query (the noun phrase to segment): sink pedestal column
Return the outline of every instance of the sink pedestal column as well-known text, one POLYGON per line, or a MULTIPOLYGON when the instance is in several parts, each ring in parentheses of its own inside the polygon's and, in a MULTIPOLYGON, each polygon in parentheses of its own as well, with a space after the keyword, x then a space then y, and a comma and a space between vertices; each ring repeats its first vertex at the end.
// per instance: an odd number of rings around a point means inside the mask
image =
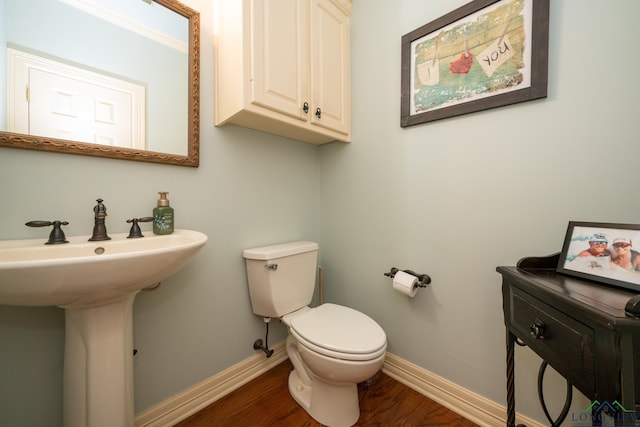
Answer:
POLYGON ((64 370, 64 427, 132 427, 134 422, 133 373, 133 342, 132 309, 136 292, 125 298, 105 305, 86 307, 65 307, 66 328, 64 370))

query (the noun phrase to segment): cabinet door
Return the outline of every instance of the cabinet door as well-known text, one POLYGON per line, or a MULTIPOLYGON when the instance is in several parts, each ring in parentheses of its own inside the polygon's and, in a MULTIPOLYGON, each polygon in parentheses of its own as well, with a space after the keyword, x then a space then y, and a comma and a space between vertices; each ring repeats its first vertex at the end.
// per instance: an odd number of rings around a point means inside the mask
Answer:
POLYGON ((349 16, 330 0, 311 0, 311 68, 312 100, 311 123, 345 134, 350 134, 350 46, 349 39, 350 35, 349 16))
POLYGON ((253 28, 251 40, 252 44, 251 83, 252 103, 259 105, 302 120, 307 120, 308 114, 303 111, 303 104, 309 101, 308 75, 309 49, 308 0, 252 0, 253 28))

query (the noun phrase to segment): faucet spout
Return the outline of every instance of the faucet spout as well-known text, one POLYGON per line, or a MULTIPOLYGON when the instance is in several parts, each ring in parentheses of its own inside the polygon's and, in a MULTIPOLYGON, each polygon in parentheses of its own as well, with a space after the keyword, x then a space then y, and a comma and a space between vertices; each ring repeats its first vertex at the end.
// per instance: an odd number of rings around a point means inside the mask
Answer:
POLYGON ((87 240, 92 241, 98 241, 109 240, 111 239, 107 234, 105 219, 107 215, 107 211, 106 206, 102 203, 104 199, 96 199, 97 205, 93 208, 94 212, 94 226, 92 236, 87 240))

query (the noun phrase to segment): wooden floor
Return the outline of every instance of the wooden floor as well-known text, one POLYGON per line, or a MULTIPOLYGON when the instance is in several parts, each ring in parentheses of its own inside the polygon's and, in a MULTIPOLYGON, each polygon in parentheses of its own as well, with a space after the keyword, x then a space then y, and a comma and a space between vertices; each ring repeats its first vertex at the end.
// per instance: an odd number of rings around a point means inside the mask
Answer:
MULTIPOLYGON (((292 368, 290 361, 286 361, 204 409, 178 424, 177 427, 210 427, 214 426, 255 427, 271 427, 275 426, 310 427, 323 426, 308 415, 293 399, 288 392, 288 376, 292 368)), ((473 427, 477 425, 381 373, 368 385, 362 384, 358 386, 361 415, 356 426, 412 427, 416 426, 473 427)))

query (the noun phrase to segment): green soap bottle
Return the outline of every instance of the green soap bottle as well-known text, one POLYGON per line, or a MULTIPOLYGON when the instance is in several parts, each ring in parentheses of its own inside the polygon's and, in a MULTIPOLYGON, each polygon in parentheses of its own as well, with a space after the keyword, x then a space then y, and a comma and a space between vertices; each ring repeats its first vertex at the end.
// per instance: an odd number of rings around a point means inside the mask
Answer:
POLYGON ((173 233, 174 229, 174 209, 170 205, 169 201, 166 197, 169 192, 159 192, 160 196, 157 205, 153 210, 153 233, 159 235, 164 235, 173 233))

